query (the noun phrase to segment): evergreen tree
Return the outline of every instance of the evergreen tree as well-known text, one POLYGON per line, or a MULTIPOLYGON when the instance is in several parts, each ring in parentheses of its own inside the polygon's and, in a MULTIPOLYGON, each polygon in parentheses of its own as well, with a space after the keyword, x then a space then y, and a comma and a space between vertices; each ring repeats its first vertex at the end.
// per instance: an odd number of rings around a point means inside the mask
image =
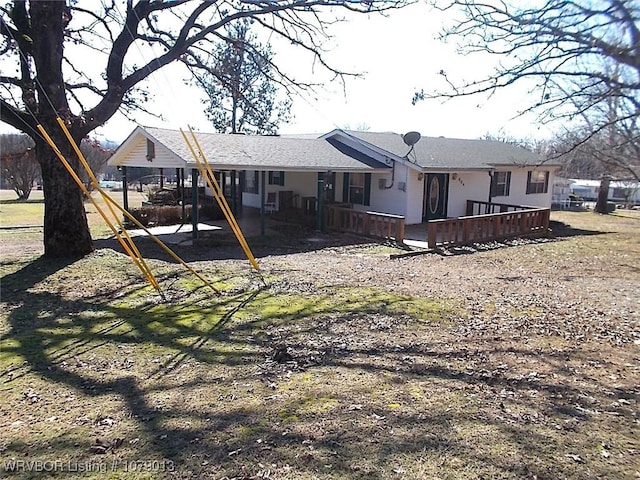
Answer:
POLYGON ((250 32, 250 24, 247 20, 234 23, 227 27, 227 39, 217 45, 212 54, 210 65, 202 74, 194 73, 196 81, 208 95, 206 113, 217 131, 222 133, 276 134, 280 124, 289 120, 290 99, 277 101, 278 88, 273 75, 272 53, 270 46, 259 43, 256 35, 250 32))

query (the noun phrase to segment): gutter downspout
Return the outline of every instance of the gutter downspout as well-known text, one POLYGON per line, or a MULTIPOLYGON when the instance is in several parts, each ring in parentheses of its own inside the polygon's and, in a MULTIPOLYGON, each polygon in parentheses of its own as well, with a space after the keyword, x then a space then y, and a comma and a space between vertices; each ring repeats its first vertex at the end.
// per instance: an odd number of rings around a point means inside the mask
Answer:
POLYGON ((392 159, 393 164, 392 167, 392 175, 391 182, 389 186, 385 186, 384 189, 391 189, 394 185, 395 171, 395 167, 396 161, 392 159))
POLYGON ((325 176, 325 172, 318 172, 317 177, 317 196, 316 227, 316 231, 321 232, 323 231, 324 203, 325 176))
POLYGON ((486 205, 485 210, 485 214, 489 213, 489 211, 491 207, 492 197, 492 193, 493 177, 495 172, 493 170, 489 170, 488 172, 490 179, 489 192, 488 197, 488 201, 489 205, 486 205))
POLYGON ((494 171, 491 170, 487 172, 490 178, 489 192, 488 195, 488 202, 491 203, 492 199, 492 191, 493 177, 494 171))

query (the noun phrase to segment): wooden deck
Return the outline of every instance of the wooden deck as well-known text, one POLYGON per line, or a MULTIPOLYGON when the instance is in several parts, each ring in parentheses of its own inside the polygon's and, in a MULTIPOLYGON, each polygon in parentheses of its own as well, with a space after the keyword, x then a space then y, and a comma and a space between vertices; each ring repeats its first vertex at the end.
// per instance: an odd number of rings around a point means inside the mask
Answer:
POLYGON ((325 211, 325 227, 330 230, 347 231, 377 238, 381 238, 399 243, 409 242, 432 249, 473 244, 518 237, 527 237, 544 236, 548 234, 550 209, 517 205, 512 205, 468 200, 467 205, 467 216, 448 219, 434 220, 418 225, 405 226, 405 219, 401 216, 369 211, 365 212, 343 207, 326 206, 325 211))
POLYGON ((449 219, 434 220, 427 223, 428 248, 457 246, 518 237, 525 237, 544 236, 548 234, 550 212, 550 208, 541 208, 473 201, 468 200, 467 205, 467 212, 488 211, 494 213, 479 214, 449 219))
POLYGON ((403 243, 405 239, 405 218, 402 216, 369 211, 360 211, 343 207, 325 206, 325 229, 347 231, 364 235, 388 240, 392 240, 398 243, 403 243))

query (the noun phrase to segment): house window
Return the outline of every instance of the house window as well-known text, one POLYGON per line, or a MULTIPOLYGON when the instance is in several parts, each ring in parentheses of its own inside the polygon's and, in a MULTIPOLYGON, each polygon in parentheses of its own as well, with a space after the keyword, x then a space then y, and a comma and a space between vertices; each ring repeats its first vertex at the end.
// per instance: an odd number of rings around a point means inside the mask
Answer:
POLYGON ((547 193, 548 191, 549 171, 539 171, 535 170, 528 172, 526 194, 534 194, 547 193))
POLYGON ((147 148, 146 160, 152 162, 155 157, 155 146, 154 142, 149 139, 148 138, 146 142, 147 148))
POLYGON ((367 206, 370 205, 371 187, 371 173, 344 173, 343 182, 343 202, 367 206))
POLYGON ((362 205, 364 202, 364 173, 354 173, 349 176, 349 202, 354 204, 358 204, 362 205))
POLYGON ((243 192, 248 193, 252 193, 257 194, 259 190, 258 189, 259 182, 258 177, 258 171, 244 171, 243 192))
POLYGON ((508 196, 510 191, 510 183, 511 171, 505 172, 494 172, 492 176, 491 193, 492 197, 504 196, 508 196))
POLYGON ((277 185, 284 186, 284 171, 269 171, 268 174, 268 181, 269 185, 277 185))

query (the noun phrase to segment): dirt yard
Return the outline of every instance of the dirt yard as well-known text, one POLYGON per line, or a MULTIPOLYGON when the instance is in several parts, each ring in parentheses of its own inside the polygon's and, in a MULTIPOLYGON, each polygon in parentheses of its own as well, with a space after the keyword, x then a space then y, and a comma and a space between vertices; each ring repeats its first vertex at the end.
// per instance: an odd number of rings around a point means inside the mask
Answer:
POLYGON ((211 239, 176 250, 221 291, 219 296, 170 261, 152 245, 141 246, 163 288, 163 297, 154 292, 110 239, 98 240, 96 253, 76 262, 52 263, 26 255, 20 242, 34 246, 33 238, 18 232, 9 249, 3 232, 0 379, 0 470, 24 479, 36 475, 38 465, 63 478, 86 476, 98 478, 337 479, 479 479, 640 479, 640 216, 630 211, 606 217, 587 213, 553 213, 553 238, 483 246, 479 249, 392 259, 400 250, 346 236, 309 235, 285 239, 276 235, 252 244, 262 271, 254 274, 237 246, 211 239))

